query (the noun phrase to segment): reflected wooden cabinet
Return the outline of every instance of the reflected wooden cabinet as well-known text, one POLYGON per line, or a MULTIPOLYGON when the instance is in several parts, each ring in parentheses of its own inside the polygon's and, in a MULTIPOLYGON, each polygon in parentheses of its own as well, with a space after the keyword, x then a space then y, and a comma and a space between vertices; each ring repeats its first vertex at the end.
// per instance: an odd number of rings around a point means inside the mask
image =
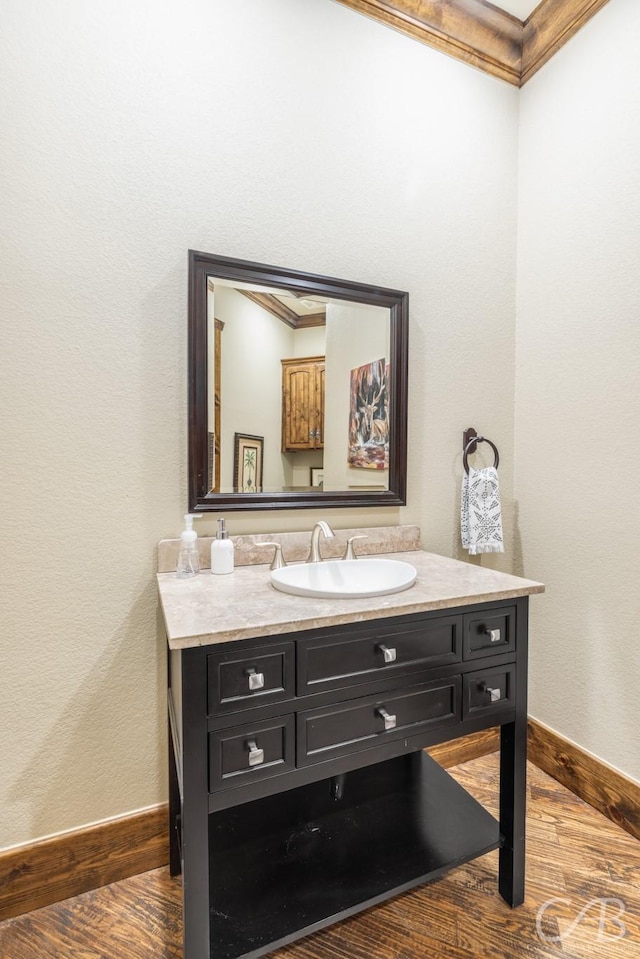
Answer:
POLYGON ((282 359, 282 452, 322 449, 324 442, 325 356, 282 359))

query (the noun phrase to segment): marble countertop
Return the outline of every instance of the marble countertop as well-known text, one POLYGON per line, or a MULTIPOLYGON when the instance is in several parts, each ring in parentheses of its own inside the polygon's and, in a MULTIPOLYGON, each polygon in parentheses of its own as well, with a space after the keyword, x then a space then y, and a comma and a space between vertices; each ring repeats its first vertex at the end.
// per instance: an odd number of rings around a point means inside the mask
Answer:
POLYGON ((212 575, 207 569, 193 579, 179 580, 174 572, 158 573, 158 580, 161 604, 170 648, 175 649, 222 643, 268 635, 274 635, 491 601, 498 601, 543 592, 545 587, 540 583, 423 551, 419 549, 385 554, 386 558, 411 562, 417 569, 417 582, 407 591, 386 596, 358 599, 327 599, 296 596, 277 591, 271 584, 268 565, 243 566, 226 575, 212 575))

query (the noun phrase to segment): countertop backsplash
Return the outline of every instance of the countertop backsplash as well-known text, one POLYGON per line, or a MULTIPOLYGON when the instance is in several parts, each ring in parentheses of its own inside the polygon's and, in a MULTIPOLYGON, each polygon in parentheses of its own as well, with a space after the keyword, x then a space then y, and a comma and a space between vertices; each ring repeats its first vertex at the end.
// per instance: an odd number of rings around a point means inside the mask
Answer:
MULTIPOLYGON (((334 539, 321 538, 321 552, 324 559, 335 559, 343 556, 349 537, 366 535, 367 539, 360 539, 354 544, 356 554, 361 556, 417 550, 421 548, 419 527, 414 525, 334 530, 334 539)), ((284 558, 287 563, 304 562, 309 554, 312 527, 316 521, 310 520, 309 529, 302 532, 291 532, 248 534, 229 537, 233 541, 235 552, 234 560, 236 566, 271 564, 274 550, 261 544, 276 542, 281 544, 284 558)), ((158 547, 158 572, 175 572, 180 546, 180 538, 161 540, 158 547)), ((211 543, 215 537, 198 537, 197 543, 200 559, 201 569, 209 569, 211 543)))

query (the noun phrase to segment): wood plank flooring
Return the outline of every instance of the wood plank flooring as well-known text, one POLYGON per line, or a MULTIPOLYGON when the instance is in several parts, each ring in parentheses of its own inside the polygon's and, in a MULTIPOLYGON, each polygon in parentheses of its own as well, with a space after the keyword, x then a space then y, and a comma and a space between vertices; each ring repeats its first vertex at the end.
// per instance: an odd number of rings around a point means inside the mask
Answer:
MULTIPOLYGON (((640 959, 640 842, 627 834, 543 772, 529 764, 527 894, 524 906, 511 911, 497 894, 497 852, 453 871, 440 881, 412 891, 272 954, 272 959, 518 959, 640 959)), ((0 923, 0 959, 181 959, 180 879, 172 879, 164 867, 0 923)), ((488 755, 456 767, 450 772, 491 811, 496 812, 498 773, 497 755, 488 755)))

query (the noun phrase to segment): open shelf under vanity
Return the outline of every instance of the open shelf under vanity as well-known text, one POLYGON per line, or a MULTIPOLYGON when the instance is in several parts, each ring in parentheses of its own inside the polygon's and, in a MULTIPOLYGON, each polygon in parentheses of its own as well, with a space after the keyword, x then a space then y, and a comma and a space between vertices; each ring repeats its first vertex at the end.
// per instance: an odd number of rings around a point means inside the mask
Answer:
POLYGON ((272 796, 211 814, 209 830, 211 959, 231 959, 256 957, 415 886, 438 878, 448 870, 500 846, 499 826, 495 819, 425 753, 417 752, 272 796))

